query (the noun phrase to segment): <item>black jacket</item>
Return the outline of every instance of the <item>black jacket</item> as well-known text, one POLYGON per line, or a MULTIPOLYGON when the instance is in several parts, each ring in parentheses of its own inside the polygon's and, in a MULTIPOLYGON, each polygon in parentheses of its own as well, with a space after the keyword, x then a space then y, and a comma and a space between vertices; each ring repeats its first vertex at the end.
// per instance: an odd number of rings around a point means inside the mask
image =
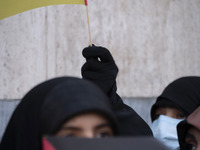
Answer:
POLYGON ((83 55, 86 59, 86 61, 81 70, 83 78, 89 80, 93 82, 101 88, 108 96, 117 117, 119 121, 120 129, 120 133, 121 135, 132 136, 152 136, 152 132, 150 128, 146 122, 130 107, 128 105, 124 104, 121 98, 117 93, 116 91, 117 91, 116 79, 118 72, 118 68, 110 52, 106 48, 102 47, 98 47, 93 45, 92 47, 90 46, 83 49, 83 55))

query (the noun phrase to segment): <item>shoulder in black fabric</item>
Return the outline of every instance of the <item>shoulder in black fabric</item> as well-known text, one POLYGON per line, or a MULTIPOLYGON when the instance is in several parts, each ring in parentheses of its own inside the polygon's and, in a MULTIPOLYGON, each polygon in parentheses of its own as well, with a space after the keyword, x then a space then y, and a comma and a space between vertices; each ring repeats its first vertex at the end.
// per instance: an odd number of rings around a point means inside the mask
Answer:
POLYGON ((39 122, 40 108, 44 100, 44 98, 49 91, 56 85, 60 83, 64 80, 65 80, 65 76, 60 78, 56 78, 40 84, 35 87, 32 89, 24 96, 11 117, 4 134, 0 145, 0 149, 5 150, 40 150, 41 143, 39 138, 40 136, 39 126, 39 122))

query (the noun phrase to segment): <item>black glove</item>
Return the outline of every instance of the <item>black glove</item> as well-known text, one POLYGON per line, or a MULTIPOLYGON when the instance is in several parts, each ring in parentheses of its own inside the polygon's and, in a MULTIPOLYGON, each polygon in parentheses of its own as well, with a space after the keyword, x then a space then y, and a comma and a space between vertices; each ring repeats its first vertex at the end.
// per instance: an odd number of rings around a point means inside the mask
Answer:
POLYGON ((81 70, 82 76, 85 79, 87 79, 95 83, 96 84, 109 96, 110 92, 114 90, 113 89, 114 87, 116 92, 116 78, 118 71, 118 67, 117 67, 113 58, 110 52, 105 48, 101 47, 97 47, 94 45, 91 46, 93 47, 90 46, 83 49, 82 53, 83 55, 86 59, 86 63, 82 66, 81 70))
POLYGON ((119 129, 120 135, 124 135, 127 136, 131 135, 141 136, 148 135, 152 136, 152 134, 151 130, 145 121, 130 107, 123 103, 122 99, 121 98, 116 92, 116 79, 118 71, 118 69, 112 56, 109 51, 105 48, 101 47, 97 47, 93 45, 92 47, 88 47, 84 49, 83 50, 83 55, 86 59, 86 63, 83 65, 81 70, 83 78, 87 79, 95 83, 108 95, 114 111, 119 121, 119 129))

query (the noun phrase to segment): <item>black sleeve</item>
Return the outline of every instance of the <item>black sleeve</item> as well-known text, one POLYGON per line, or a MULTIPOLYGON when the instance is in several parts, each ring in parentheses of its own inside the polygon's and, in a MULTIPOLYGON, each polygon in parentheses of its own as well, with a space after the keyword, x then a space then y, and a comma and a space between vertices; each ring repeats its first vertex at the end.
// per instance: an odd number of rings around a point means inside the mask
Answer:
POLYGON ((111 54, 106 48, 102 47, 97 47, 93 45, 92 47, 87 47, 83 49, 83 55, 86 59, 86 63, 82 66, 81 71, 83 78, 91 81, 98 85, 108 96, 109 98, 120 125, 120 135, 129 136, 131 135, 136 136, 152 136, 152 132, 150 128, 147 124, 132 108, 125 104, 123 102, 120 96, 116 93, 117 89, 116 83, 116 79, 118 71, 118 68, 111 54))
POLYGON ((131 107, 125 104, 120 96, 114 91, 117 91, 113 88, 112 94, 110 93, 109 97, 113 107, 114 111, 117 116, 118 119, 120 123, 120 130, 119 128, 120 135, 125 136, 153 136, 152 132, 149 126, 131 107))

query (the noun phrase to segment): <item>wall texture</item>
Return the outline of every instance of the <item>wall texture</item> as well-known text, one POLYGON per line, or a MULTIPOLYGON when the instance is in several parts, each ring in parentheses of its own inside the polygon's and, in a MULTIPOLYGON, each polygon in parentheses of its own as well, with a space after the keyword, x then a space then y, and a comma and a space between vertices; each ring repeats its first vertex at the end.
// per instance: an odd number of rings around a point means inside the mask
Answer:
MULTIPOLYGON (((118 78, 118 87, 120 95, 127 97, 142 97, 157 96, 168 83, 178 77, 185 75, 199 75, 200 71, 200 49, 200 8, 200 0, 194 0, 190 1, 186 0, 139 0, 89 0, 89 10, 92 38, 94 44, 107 47, 113 55, 120 70, 118 78)), ((80 69, 84 61, 81 52, 83 48, 89 45, 88 31, 85 6, 81 5, 59 5, 40 8, 29 11, 1 20, 0 21, 0 61, 0 73, 1 77, 0 82, 1 87, 0 94, 0 98, 9 99, 13 99, 20 98, 26 91, 39 82, 52 77, 63 75, 67 75, 80 76, 80 69)))
MULTIPOLYGON (((179 77, 189 75, 200 75, 200 12, 200 0, 117 0, 88 0, 92 40, 95 45, 100 45, 108 48, 111 52, 119 68, 119 72, 117 80, 118 84, 118 93, 125 98, 131 103, 131 99, 138 98, 149 104, 148 100, 159 95, 168 83, 179 77)), ((86 11, 85 5, 59 5, 34 9, 5 19, 0 21, 0 98, 3 104, 0 108, 0 112, 6 111, 10 104, 9 100, 19 99, 31 88, 40 82, 53 77, 67 75, 81 77, 80 69, 85 61, 81 53, 83 48, 89 45, 89 41, 86 11)), ((137 108, 138 103, 133 104, 137 108)), ((149 113, 148 111, 143 113, 149 113)))

